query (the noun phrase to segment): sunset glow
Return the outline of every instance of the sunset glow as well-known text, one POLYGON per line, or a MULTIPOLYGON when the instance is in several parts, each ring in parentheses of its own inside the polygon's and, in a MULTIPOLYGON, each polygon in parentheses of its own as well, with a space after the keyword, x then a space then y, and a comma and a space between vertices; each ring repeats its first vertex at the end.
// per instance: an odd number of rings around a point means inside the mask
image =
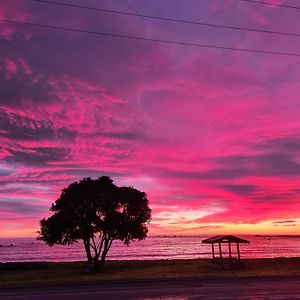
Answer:
MULTIPOLYGON (((152 211, 149 235, 250 234, 300 234, 300 57, 283 56, 176 45, 60 31, 8 23, 0 23, 0 237, 36 236, 40 219, 50 215, 49 208, 68 184, 86 177, 110 176, 117 185, 131 185, 147 193, 152 211)), ((0 4, 0 19, 7 19, 143 37, 271 51, 300 53, 300 38, 296 37, 205 27, 63 7, 27 0, 3 0, 0 4)), ((290 32, 296 32, 294 24, 299 18, 299 11, 229 0, 165 0, 161 1, 115 0, 75 0, 69 2, 116 10, 182 19, 290 32)))

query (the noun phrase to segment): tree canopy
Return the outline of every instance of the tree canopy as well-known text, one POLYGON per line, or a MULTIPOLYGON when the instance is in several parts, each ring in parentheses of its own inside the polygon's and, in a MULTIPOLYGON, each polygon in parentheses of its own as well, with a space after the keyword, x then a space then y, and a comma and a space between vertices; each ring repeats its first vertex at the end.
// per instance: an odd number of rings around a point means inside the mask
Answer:
POLYGON ((141 240, 146 238, 148 230, 147 225, 151 218, 151 211, 146 194, 130 186, 119 187, 114 184, 111 178, 104 176, 97 179, 85 178, 78 182, 73 183, 63 190, 60 196, 52 205, 50 209, 53 213, 49 218, 40 220, 40 229, 38 239, 44 241, 50 246, 57 244, 70 244, 82 239, 84 246, 88 261, 93 262, 95 272, 98 267, 98 262, 100 259, 100 265, 104 264, 106 256, 114 240, 120 240, 127 245, 133 240, 141 240))

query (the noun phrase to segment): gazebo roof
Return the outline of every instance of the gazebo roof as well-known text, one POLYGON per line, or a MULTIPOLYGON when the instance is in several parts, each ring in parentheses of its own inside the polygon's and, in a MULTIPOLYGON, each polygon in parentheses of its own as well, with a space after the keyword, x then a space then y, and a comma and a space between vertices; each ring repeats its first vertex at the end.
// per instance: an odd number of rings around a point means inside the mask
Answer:
POLYGON ((229 243, 227 242, 236 243, 250 243, 249 241, 235 236, 229 235, 219 235, 206 239, 202 240, 202 243, 210 244, 219 243, 229 243))

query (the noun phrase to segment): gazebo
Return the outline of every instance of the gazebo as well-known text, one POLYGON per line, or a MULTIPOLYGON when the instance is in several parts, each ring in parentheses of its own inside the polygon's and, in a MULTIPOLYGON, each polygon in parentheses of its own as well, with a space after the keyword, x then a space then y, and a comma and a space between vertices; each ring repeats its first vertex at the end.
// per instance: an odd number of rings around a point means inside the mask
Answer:
POLYGON ((207 244, 211 244, 212 248, 212 254, 213 258, 212 263, 222 268, 223 269, 239 269, 244 267, 244 265, 241 261, 239 244, 242 243, 250 243, 249 241, 241 238, 230 235, 218 235, 201 241, 203 242, 201 243, 207 244), (227 244, 228 246, 229 254, 229 258, 224 258, 222 254, 222 244, 227 244), (230 244, 236 244, 237 256, 238 257, 233 257, 232 245, 230 244), (218 244, 219 252, 219 256, 215 256, 215 244, 218 244))

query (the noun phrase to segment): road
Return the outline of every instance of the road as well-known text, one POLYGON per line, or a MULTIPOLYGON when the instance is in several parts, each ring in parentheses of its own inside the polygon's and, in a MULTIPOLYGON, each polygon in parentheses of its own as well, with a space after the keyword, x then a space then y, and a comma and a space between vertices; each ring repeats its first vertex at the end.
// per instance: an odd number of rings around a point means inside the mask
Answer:
POLYGON ((59 286, 35 287, 8 289, 0 289, 0 300, 8 300, 18 299, 35 300, 39 299, 48 300, 56 300, 61 299, 68 300, 89 299, 87 300, 102 299, 168 299, 234 299, 253 300, 270 299, 274 300, 283 299, 300 299, 300 278, 271 278, 267 279, 236 279, 204 280, 190 279, 192 280, 172 280, 139 282, 129 282, 93 284, 82 284, 74 286, 69 285, 59 286))

